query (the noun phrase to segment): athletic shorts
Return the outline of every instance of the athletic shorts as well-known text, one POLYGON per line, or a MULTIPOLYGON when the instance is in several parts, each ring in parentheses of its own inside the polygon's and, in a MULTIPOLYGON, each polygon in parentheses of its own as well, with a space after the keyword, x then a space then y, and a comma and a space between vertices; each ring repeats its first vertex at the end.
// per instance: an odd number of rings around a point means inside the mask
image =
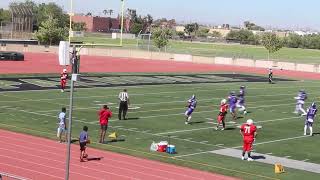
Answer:
POLYGON ((101 130, 106 131, 108 127, 108 125, 100 125, 101 130))
POLYGON ((225 116, 221 115, 219 115, 217 119, 218 123, 221 123, 225 118, 225 116))
POLYGON ((186 112, 185 113, 186 116, 190 116, 194 110, 195 109, 188 108, 186 112))
POLYGON ((84 151, 86 148, 86 144, 88 143, 84 142, 81 142, 79 143, 80 147, 80 151, 84 151))
POLYGON ((247 151, 247 152, 252 150, 252 148, 253 140, 249 139, 251 140, 244 139, 243 144, 243 151, 247 151))
POLYGON ((306 126, 311 127, 313 126, 313 120, 312 122, 307 120, 306 119, 305 124, 306 126))
POLYGON ((232 113, 235 113, 236 106, 230 106, 229 110, 231 114, 232 113))
POLYGON ((63 126, 61 126, 57 128, 57 137, 61 136, 59 135, 66 132, 68 130, 63 126))

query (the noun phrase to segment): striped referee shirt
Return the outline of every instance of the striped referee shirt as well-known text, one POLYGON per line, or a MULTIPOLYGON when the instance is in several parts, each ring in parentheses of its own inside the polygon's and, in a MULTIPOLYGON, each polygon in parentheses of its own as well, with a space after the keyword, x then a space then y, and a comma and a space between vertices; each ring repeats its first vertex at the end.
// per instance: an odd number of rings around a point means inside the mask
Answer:
POLYGON ((127 92, 120 92, 118 98, 119 96, 120 101, 126 102, 127 100, 128 102, 129 97, 127 92))

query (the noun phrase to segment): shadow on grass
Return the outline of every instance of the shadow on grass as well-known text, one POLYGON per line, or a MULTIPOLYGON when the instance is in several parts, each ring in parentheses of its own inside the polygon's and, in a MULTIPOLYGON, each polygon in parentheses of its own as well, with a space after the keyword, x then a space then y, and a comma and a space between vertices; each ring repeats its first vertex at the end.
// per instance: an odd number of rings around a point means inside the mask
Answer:
POLYGON ((190 122, 189 124, 193 125, 194 124, 201 124, 207 122, 205 121, 198 121, 194 122, 190 122))
POLYGON ((264 156, 259 155, 261 156, 252 156, 252 159, 257 160, 262 159, 266 159, 266 157, 264 156))

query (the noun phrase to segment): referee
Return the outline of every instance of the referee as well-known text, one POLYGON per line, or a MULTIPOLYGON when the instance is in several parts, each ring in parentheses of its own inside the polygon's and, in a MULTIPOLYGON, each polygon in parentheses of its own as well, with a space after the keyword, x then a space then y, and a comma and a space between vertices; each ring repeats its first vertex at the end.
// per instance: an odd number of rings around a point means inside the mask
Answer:
POLYGON ((272 84, 273 82, 273 72, 271 68, 269 70, 268 78, 269 84, 272 84))
POLYGON ((129 103, 130 105, 129 101, 129 97, 127 91, 127 89, 125 89, 121 92, 120 92, 118 97, 120 101, 119 106, 119 108, 118 119, 121 120, 121 114, 123 115, 123 119, 126 120, 126 116, 128 108, 129 103))

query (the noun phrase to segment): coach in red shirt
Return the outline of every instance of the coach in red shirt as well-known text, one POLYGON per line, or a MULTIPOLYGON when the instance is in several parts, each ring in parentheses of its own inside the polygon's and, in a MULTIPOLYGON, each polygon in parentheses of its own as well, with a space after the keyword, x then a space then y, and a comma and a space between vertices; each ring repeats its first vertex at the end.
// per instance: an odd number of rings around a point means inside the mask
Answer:
POLYGON ((112 112, 109 109, 107 105, 104 105, 102 109, 98 112, 100 124, 100 139, 99 143, 104 143, 105 136, 108 126, 109 118, 113 117, 112 116, 112 112))

